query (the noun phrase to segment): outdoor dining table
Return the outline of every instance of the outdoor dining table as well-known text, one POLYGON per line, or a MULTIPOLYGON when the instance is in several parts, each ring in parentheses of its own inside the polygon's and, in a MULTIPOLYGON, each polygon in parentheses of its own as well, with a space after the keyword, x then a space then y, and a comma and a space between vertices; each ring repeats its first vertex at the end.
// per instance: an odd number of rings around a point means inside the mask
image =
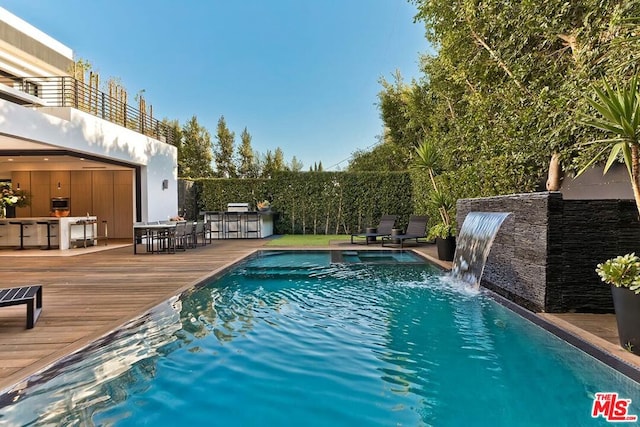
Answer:
POLYGON ((135 223, 133 227, 133 240, 134 254, 137 254, 137 243, 144 238, 146 241, 147 252, 154 252, 153 245, 154 238, 163 234, 169 233, 176 228, 177 222, 170 221, 172 222, 154 223, 135 223))

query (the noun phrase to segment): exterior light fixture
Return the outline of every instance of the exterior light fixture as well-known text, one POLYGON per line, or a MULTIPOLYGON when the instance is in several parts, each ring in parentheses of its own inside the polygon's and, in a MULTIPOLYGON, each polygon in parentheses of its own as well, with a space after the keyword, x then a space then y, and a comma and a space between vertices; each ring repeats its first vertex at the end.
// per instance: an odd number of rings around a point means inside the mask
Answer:
POLYGON ((162 182, 162 189, 164 190, 168 189, 168 185, 169 183, 167 179, 164 179, 162 182))

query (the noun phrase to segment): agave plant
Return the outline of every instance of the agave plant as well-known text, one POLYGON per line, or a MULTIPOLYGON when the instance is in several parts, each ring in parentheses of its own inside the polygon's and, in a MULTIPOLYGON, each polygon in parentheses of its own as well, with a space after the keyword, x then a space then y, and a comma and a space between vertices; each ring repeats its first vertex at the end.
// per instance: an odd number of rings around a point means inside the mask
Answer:
POLYGON ((632 77, 626 85, 622 84, 611 85, 604 80, 604 89, 594 87, 596 99, 586 98, 589 105, 598 112, 593 116, 584 115, 581 121, 582 123, 609 133, 614 137, 590 142, 604 146, 590 162, 578 172, 578 176, 597 161, 606 151, 610 150, 609 156, 605 166, 604 173, 608 171, 611 166, 621 154, 629 174, 638 212, 640 213, 640 88, 637 75, 632 77))

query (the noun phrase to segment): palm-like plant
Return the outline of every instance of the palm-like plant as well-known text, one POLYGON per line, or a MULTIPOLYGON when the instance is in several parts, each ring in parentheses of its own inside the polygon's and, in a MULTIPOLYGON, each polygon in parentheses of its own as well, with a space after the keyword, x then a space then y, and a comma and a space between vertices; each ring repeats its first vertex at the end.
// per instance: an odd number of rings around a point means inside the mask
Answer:
POLYGON ((604 131, 613 134, 613 138, 592 141, 593 144, 602 144, 603 148, 597 154, 577 175, 581 174, 595 162, 609 149, 609 155, 604 171, 605 174, 621 154, 629 174, 637 208, 640 214, 640 88, 637 75, 630 79, 627 85, 618 84, 614 87, 605 80, 604 89, 594 88, 596 99, 586 98, 589 105, 597 111, 596 115, 589 116, 585 115, 581 121, 584 124, 604 131))
POLYGON ((416 158, 412 166, 418 170, 427 171, 433 188, 429 202, 430 206, 438 212, 441 218, 441 223, 436 226, 437 232, 432 233, 444 238, 453 233, 451 217, 449 212, 453 210, 455 204, 450 195, 440 190, 435 179, 436 174, 438 170, 440 159, 439 153, 435 145, 428 141, 423 141, 416 149, 416 158))
POLYGON ((417 156, 413 166, 415 169, 422 170, 426 170, 428 173, 433 187, 435 191, 439 191, 435 180, 435 176, 440 161, 440 157, 435 145, 427 141, 423 141, 415 150, 417 156))

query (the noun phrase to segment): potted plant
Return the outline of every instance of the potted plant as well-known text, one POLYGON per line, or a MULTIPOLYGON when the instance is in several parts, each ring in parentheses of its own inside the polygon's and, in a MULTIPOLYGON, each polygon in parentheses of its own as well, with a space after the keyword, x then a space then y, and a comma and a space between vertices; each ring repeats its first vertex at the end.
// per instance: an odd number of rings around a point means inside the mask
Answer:
POLYGON ((264 200, 262 201, 256 203, 256 204, 258 211, 263 212, 269 211, 270 209, 270 203, 268 200, 264 200))
POLYGON ((12 215, 8 215, 7 210, 12 208, 29 206, 30 202, 29 194, 23 190, 14 190, 10 182, 0 182, 0 218, 11 217, 15 215, 14 211, 12 215))
POLYGON ((435 239, 438 257, 438 259, 446 261, 453 261, 456 248, 455 227, 443 223, 439 223, 430 228, 428 236, 428 239, 435 239))
POLYGON ((416 159, 413 165, 414 169, 426 171, 432 186, 432 190, 429 195, 428 205, 431 210, 438 212, 440 219, 429 231, 429 239, 435 238, 438 251, 438 257, 440 260, 451 261, 454 259, 455 247, 455 227, 451 218, 455 216, 451 214, 455 209, 455 201, 451 195, 441 190, 436 180, 436 172, 439 166, 440 160, 439 152, 434 144, 425 140, 416 149, 416 159))
POLYGON ((632 353, 640 355, 640 258, 633 253, 632 253, 610 259, 603 263, 597 265, 596 272, 604 282, 611 285, 620 345, 632 353))
POLYGON ((429 204, 432 209, 438 212, 441 220, 429 229, 429 239, 435 239, 437 248, 438 258, 445 261, 453 261, 456 247, 455 232, 456 229, 452 217, 451 213, 454 207, 454 202, 450 195, 434 189, 430 196, 429 204))

